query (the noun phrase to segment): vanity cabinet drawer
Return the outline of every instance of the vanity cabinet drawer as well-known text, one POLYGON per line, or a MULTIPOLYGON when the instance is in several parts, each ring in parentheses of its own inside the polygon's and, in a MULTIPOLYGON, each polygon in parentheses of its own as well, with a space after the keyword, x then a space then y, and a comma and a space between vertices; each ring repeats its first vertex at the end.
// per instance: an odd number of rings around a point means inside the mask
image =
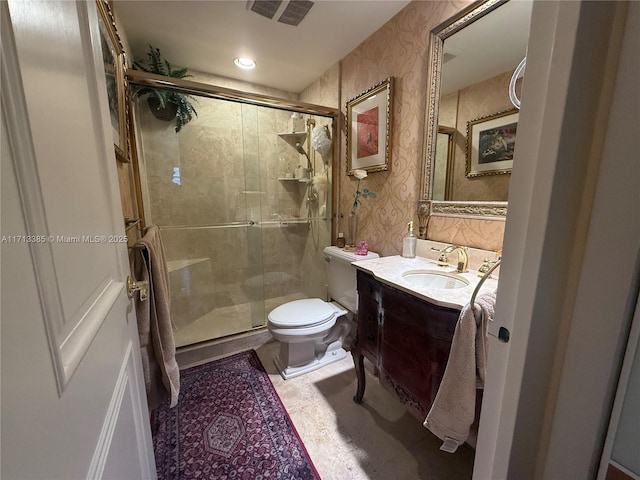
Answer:
POLYGON ((379 282, 375 280, 372 276, 359 270, 357 272, 357 287, 359 299, 369 299, 377 304, 380 300, 380 294, 381 286, 379 282))
POLYGON ((382 305, 385 319, 394 317, 395 321, 389 324, 385 323, 385 333, 394 344, 399 345, 407 344, 405 349, 413 351, 425 346, 431 340, 440 340, 450 345, 460 312, 459 310, 437 306, 385 285, 382 289, 382 305), (406 335, 409 331, 413 335, 406 335))
POLYGON ((380 308, 379 304, 380 296, 380 285, 372 276, 358 270, 357 275, 358 301, 357 326, 357 348, 376 365, 378 365, 380 308))
POLYGON ((359 347, 368 353, 369 359, 378 358, 379 323, 379 313, 378 304, 365 297, 361 297, 359 305, 358 316, 358 322, 357 335, 359 347))

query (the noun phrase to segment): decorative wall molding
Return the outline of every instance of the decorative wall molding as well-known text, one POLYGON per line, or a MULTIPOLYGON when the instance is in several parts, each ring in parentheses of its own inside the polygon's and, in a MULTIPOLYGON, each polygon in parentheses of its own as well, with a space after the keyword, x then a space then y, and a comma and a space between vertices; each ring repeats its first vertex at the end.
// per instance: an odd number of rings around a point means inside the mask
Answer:
POLYGON ((507 202, 462 202, 432 201, 430 204, 430 215, 439 216, 447 216, 483 218, 492 217, 499 219, 506 220, 507 210, 507 202))
POLYGON ((418 220, 419 224, 418 237, 422 239, 426 238, 427 229, 431 206, 431 201, 426 201, 424 202, 419 202, 417 212, 418 220))

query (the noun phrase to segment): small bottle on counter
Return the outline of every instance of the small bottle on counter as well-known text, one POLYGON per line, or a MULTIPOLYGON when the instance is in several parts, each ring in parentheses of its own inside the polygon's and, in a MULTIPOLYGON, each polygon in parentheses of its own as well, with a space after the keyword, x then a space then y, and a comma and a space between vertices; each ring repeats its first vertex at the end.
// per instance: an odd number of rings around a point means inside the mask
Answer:
POLYGON ((346 244, 345 238, 344 237, 344 233, 340 232, 341 233, 338 233, 336 241, 336 246, 340 248, 344 248, 346 244))
POLYGON ((406 258, 415 258, 416 254, 417 237, 413 234, 413 221, 410 221, 407 225, 408 229, 408 233, 403 239, 402 256, 406 258))

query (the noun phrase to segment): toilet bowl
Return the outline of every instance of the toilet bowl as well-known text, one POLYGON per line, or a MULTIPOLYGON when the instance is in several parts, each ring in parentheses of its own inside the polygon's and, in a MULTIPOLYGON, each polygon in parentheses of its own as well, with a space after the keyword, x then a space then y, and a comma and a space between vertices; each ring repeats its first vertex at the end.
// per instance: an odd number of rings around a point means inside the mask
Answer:
POLYGON ((302 299, 286 303, 275 308, 268 315, 267 328, 276 340, 280 342, 280 349, 273 361, 284 380, 307 373, 344 358, 347 354, 342 344, 352 328, 352 318, 357 309, 356 284, 356 270, 350 262, 366 259, 377 258, 377 254, 371 252, 366 256, 360 256, 350 252, 345 252, 337 247, 327 247, 324 251, 326 259, 329 263, 329 294, 336 301, 327 302, 317 298, 302 299))

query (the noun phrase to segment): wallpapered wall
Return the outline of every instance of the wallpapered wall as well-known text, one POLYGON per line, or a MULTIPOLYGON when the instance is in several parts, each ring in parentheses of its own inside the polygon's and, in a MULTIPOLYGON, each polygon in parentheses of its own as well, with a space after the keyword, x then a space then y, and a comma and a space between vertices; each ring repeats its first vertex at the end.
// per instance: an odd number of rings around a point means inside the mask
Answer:
MULTIPOLYGON (((471 1, 414 1, 344 58, 340 63, 340 88, 338 93, 341 112, 346 115, 345 102, 390 76, 395 77, 394 109, 393 113, 391 171, 370 174, 360 185, 377 193, 377 199, 364 199, 357 211, 359 219, 358 238, 369 241, 369 248, 385 256, 399 254, 408 221, 412 220, 417 224, 416 208, 420 190, 420 180, 423 151, 423 137, 427 91, 426 80, 428 61, 428 33, 436 26, 468 5, 471 1)), ((504 222, 449 218, 444 222, 436 219, 429 227, 440 241, 460 243, 480 248, 497 249, 501 245, 504 222)), ((346 231, 346 216, 350 210, 356 185, 355 180, 346 174, 345 142, 344 131, 341 127, 341 153, 339 161, 339 201, 336 209, 338 231, 346 231)), ((310 102, 336 106, 325 102, 334 100, 335 90, 331 79, 337 67, 333 66, 331 70, 303 92, 300 98, 310 102)))

